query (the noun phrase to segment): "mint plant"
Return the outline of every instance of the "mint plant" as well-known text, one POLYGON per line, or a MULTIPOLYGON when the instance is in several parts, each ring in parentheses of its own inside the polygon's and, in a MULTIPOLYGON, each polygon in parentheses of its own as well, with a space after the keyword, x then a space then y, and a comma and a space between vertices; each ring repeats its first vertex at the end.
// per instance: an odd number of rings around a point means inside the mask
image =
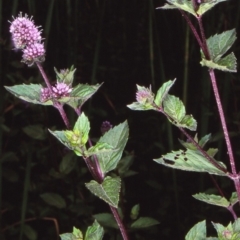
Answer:
POLYGON ((206 38, 204 28, 202 21, 203 15, 211 9, 217 4, 227 0, 167 0, 167 4, 157 9, 177 9, 185 19, 196 39, 200 48, 201 56, 201 65, 208 68, 209 75, 217 106, 227 148, 228 157, 230 162, 231 170, 228 170, 224 163, 214 158, 218 150, 214 148, 205 149, 205 144, 211 139, 211 134, 204 136, 199 140, 196 133, 194 138, 186 130, 197 131, 197 122, 192 115, 186 114, 186 110, 184 104, 179 98, 169 94, 170 89, 172 88, 176 80, 170 80, 163 84, 157 92, 155 96, 151 89, 141 86, 137 86, 136 101, 128 106, 131 110, 153 110, 164 114, 170 122, 178 128, 185 136, 186 140, 179 140, 186 150, 173 151, 153 160, 157 163, 171 168, 197 172, 205 172, 210 174, 228 178, 232 180, 236 191, 232 193, 231 198, 227 200, 220 189, 220 195, 213 195, 205 193, 199 193, 192 196, 201 201, 226 208, 232 215, 234 221, 227 226, 224 226, 218 223, 212 223, 217 232, 218 237, 207 237, 206 232, 206 225, 205 221, 200 222, 193 227, 187 234, 185 239, 240 239, 240 229, 239 220, 234 209, 235 205, 240 202, 240 176, 236 169, 236 165, 222 105, 218 89, 215 71, 218 70, 232 72, 236 72, 237 61, 234 53, 227 52, 232 46, 236 39, 236 33, 235 29, 229 30, 219 34, 206 38), (194 16, 198 25, 198 30, 189 16, 189 14, 194 16))

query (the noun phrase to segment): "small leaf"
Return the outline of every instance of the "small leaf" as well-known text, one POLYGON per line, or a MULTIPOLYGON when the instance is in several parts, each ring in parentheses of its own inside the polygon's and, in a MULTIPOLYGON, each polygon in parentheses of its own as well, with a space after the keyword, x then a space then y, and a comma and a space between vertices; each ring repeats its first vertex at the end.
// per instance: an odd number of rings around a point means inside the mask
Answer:
POLYGON ((112 214, 108 213, 99 213, 101 214, 96 214, 92 216, 104 227, 108 227, 118 229, 118 226, 116 221, 112 214))
POLYGON ((160 224, 160 222, 152 218, 148 217, 141 217, 139 218, 131 224, 131 228, 137 229, 135 228, 140 229, 145 228, 160 224))
POLYGON ((96 144, 88 149, 86 153, 86 156, 90 156, 96 154, 105 153, 109 153, 115 151, 116 151, 112 146, 106 143, 98 142, 96 144))
POLYGON ((202 240, 206 239, 206 222, 205 220, 201 222, 200 222, 193 226, 187 234, 185 238, 185 240, 202 240))
POLYGON ((38 236, 37 237, 37 232, 29 225, 28 224, 24 224, 23 228, 23 232, 28 239, 31 240, 37 240, 38 236))
POLYGON ((65 233, 60 235, 61 240, 83 240, 83 235, 80 229, 78 229, 74 227, 73 228, 73 232, 71 233, 65 233))
POLYGON ((196 131, 197 127, 197 122, 193 117, 192 115, 185 115, 183 119, 182 119, 180 123, 177 123, 177 126, 180 127, 186 128, 192 131, 196 131))
POLYGON ((87 230, 84 240, 101 240, 103 238, 104 232, 103 228, 99 225, 99 223, 95 220, 92 226, 88 227, 87 230))
POLYGON ((95 94, 97 90, 101 87, 102 84, 91 85, 85 84, 77 84, 79 85, 75 86, 71 92, 69 97, 61 98, 60 100, 68 105, 74 109, 81 108, 84 103, 95 94))
POLYGON ((162 104, 169 91, 173 85, 175 83, 176 79, 172 80, 174 81, 170 80, 169 81, 164 83, 159 89, 157 93, 154 101, 157 106, 162 108, 162 104))
POLYGON ((134 220, 137 219, 139 214, 140 206, 141 205, 137 204, 133 206, 131 210, 130 217, 133 221, 134 220))
POLYGON ((221 59, 216 63, 210 60, 211 61, 203 59, 202 60, 200 63, 202 66, 205 66, 211 69, 215 69, 223 71, 232 72, 237 72, 236 66, 237 66, 236 58, 235 57, 233 53, 232 53, 221 59))
POLYGON ((57 82, 62 82, 70 86, 72 85, 74 78, 74 76, 76 69, 74 69, 74 65, 73 67, 72 65, 70 69, 59 70, 61 71, 59 73, 55 67, 54 70, 56 74, 57 78, 57 82))
POLYGON ((133 102, 133 103, 126 106, 132 110, 143 111, 149 110, 153 110, 156 108, 152 107, 154 106, 148 105, 147 106, 142 104, 138 102, 133 102))
POLYGON ((16 85, 11 87, 5 86, 6 90, 7 90, 14 95, 19 98, 27 102, 35 104, 46 105, 53 105, 53 102, 49 100, 50 101, 42 102, 40 101, 40 97, 42 86, 39 84, 30 84, 28 85, 23 84, 19 85, 16 85))
POLYGON ((99 140, 99 142, 105 143, 110 145, 111 146, 116 150, 114 151, 103 153, 97 153, 98 158, 100 166, 104 174, 116 168, 122 156, 122 153, 124 149, 127 142, 129 133, 129 129, 127 121, 126 121, 116 126, 105 133, 99 140))
POLYGON ((45 140, 46 138, 47 137, 45 128, 40 124, 35 124, 37 125, 29 125, 23 128, 23 132, 29 136, 30 137, 37 140, 45 140))
POLYGON ((59 172, 63 174, 67 174, 69 173, 75 168, 76 164, 76 155, 75 155, 71 152, 68 153, 63 157, 59 167, 59 172))
MULTIPOLYGON (((228 176, 228 174, 216 167, 205 158, 200 152, 188 149, 185 151, 180 150, 178 151, 172 151, 172 152, 162 156, 162 157, 158 159, 154 159, 157 163, 173 168, 182 170, 200 172, 206 172, 210 174, 213 174, 223 176, 228 176)), ((216 163, 217 164, 227 171, 226 166, 221 162, 219 162, 213 159, 216 163)))
POLYGON ((196 199, 207 203, 210 204, 223 207, 227 208, 230 204, 228 200, 225 198, 221 196, 210 194, 203 193, 199 193, 192 196, 196 199))
POLYGON ((86 186, 92 193, 100 198, 112 206, 117 208, 119 199, 119 194, 121 186, 121 181, 119 177, 115 178, 110 178, 112 177, 107 176, 104 180, 102 184, 100 184, 93 180, 88 183, 85 184, 86 186))
POLYGON ((81 140, 81 144, 84 145, 85 145, 88 140, 88 137, 90 129, 90 123, 88 119, 84 113, 84 111, 78 118, 74 126, 73 131, 74 132, 76 132, 80 134, 81 140))
POLYGON ((58 194, 54 193, 44 193, 39 196, 47 203, 52 206, 54 206, 60 209, 64 208, 66 207, 66 203, 64 199, 58 194))
POLYGON ((226 0, 208 0, 210 1, 202 2, 200 5, 197 11, 197 14, 201 16, 202 15, 212 8, 217 4, 221 2, 228 1, 226 0))
POLYGON ((197 15, 194 10, 191 1, 187 0, 167 0, 168 3, 170 3, 170 4, 166 4, 162 7, 159 8, 164 9, 180 9, 189 13, 195 16, 196 18, 197 16, 197 15))
POLYGON ((230 198, 230 200, 229 200, 232 205, 236 204, 238 201, 238 197, 236 192, 233 192, 230 198))

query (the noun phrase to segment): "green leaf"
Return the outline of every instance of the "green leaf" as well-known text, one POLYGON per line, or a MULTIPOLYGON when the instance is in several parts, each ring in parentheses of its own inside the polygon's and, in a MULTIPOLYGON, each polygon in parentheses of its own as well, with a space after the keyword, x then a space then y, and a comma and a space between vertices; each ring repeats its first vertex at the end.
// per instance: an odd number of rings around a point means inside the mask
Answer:
POLYGON ((193 7, 192 2, 188 0, 167 0, 168 3, 170 3, 170 4, 166 4, 162 7, 159 8, 162 9, 180 9, 189 13, 195 16, 196 18, 197 16, 197 15, 194 10, 193 7))
POLYGON ((127 142, 129 133, 129 129, 127 121, 125 121, 106 132, 99 140, 99 142, 105 143, 110 145, 111 146, 115 149, 115 151, 103 153, 97 153, 98 158, 100 166, 104 174, 116 168, 116 167, 122 156, 122 153, 124 149, 127 142))
POLYGON ((39 84, 30 84, 28 85, 22 84, 20 85, 16 85, 11 87, 5 86, 6 90, 8 91, 17 97, 27 102, 35 104, 46 105, 53 105, 53 102, 49 100, 50 101, 42 102, 40 101, 40 97, 42 86, 39 84))
POLYGON ((99 213, 101 214, 96 214, 92 216, 104 227, 108 227, 118 229, 118 226, 116 221, 112 214, 108 213, 99 213))
POLYGON ((202 59, 200 63, 203 66, 205 66, 211 69, 215 69, 223 71, 232 72, 237 72, 236 66, 237 66, 236 58, 234 54, 232 53, 221 59, 216 63, 210 60, 202 59))
POLYGON ((198 223, 193 226, 190 230, 185 237, 185 240, 202 240, 206 239, 206 222, 205 220, 203 221, 198 223))
POLYGON ((184 117, 186 114, 185 107, 182 101, 177 97, 168 94, 165 98, 164 103, 163 101, 164 110, 172 119, 171 121, 181 122, 184 117))
POLYGON ((159 89, 157 93, 154 101, 157 106, 162 108, 162 104, 169 91, 173 85, 175 83, 176 79, 172 80, 168 80, 170 81, 164 83, 159 89))
POLYGON ((197 122, 193 117, 192 115, 185 115, 181 122, 177 124, 179 128, 180 127, 186 128, 192 131, 196 131, 197 127, 197 122))
POLYGON ((230 200, 229 200, 232 205, 236 204, 238 201, 238 197, 236 192, 233 192, 230 198, 230 200))
POLYGON ((66 69, 60 70, 60 71, 59 73, 55 67, 54 66, 54 70, 56 74, 57 80, 57 82, 61 83, 62 82, 70 86, 72 85, 74 79, 74 75, 76 70, 72 65, 70 69, 66 69))
POLYGON ((67 174, 69 173, 75 168, 76 164, 76 155, 75 155, 71 152, 68 153, 63 157, 59 167, 59 172, 63 174, 67 174))
POLYGON ((149 110, 153 110, 156 108, 152 107, 154 106, 148 105, 147 106, 142 104, 138 102, 135 102, 126 106, 132 110, 144 111, 149 110))
POLYGON ((29 125, 23 128, 23 132, 29 136, 30 137, 37 140, 45 140, 46 138, 47 137, 45 128, 40 124, 37 124, 33 125, 29 125))
POLYGON ((51 131, 49 128, 49 132, 55 137, 64 145, 71 150, 74 150, 75 148, 75 147, 71 145, 69 140, 68 140, 64 131, 51 131))
POLYGON ((186 115, 185 107, 182 101, 177 97, 168 94, 163 101, 164 111, 168 115, 168 119, 170 122, 178 127, 188 128, 190 130, 195 131, 197 127, 197 123, 195 119, 190 115, 186 115))
POLYGON ((76 229, 78 228, 73 227, 73 232, 71 233, 65 233, 60 235, 61 240, 83 240, 83 235, 81 231, 82 230, 76 229))
MULTIPOLYGON (((158 159, 154 159, 157 163, 173 168, 182 170, 200 172, 206 172, 210 174, 213 174, 223 176, 227 176, 227 173, 219 169, 210 163, 200 152, 188 149, 185 151, 180 150, 178 151, 172 151, 172 152, 162 156, 162 157, 158 159)), ((219 162, 215 160, 215 162, 227 171, 226 166, 221 162, 219 162)))
POLYGON ((65 208, 66 208, 66 203, 64 199, 58 194, 54 193, 44 193, 39 196, 47 203, 52 206, 54 206, 60 209, 65 208))
POLYGON ((192 196, 196 199, 207 203, 210 204, 223 207, 227 208, 230 204, 230 202, 225 198, 221 196, 210 194, 203 193, 199 193, 192 196))
POLYGON ((207 44, 211 58, 212 61, 216 63, 220 60, 220 59, 230 48, 236 40, 237 39, 236 34, 236 30, 234 29, 223 32, 224 33, 219 34, 216 34, 208 39, 207 40, 207 44))
POLYGON ((84 111, 78 118, 74 126, 73 131, 75 133, 79 134, 81 139, 81 145, 85 145, 87 143, 88 139, 88 137, 90 129, 90 123, 88 119, 84 113, 84 111))
POLYGON ((130 217, 133 221, 134 220, 137 219, 139 214, 140 206, 141 205, 137 204, 133 206, 131 210, 130 217))
POLYGON ((100 88, 102 84, 91 85, 85 84, 77 84, 79 85, 75 86, 71 92, 69 97, 64 97, 60 99, 60 101, 65 103, 74 109, 81 108, 84 103, 90 98, 91 98, 94 93, 100 88))
POLYGON ((106 143, 98 142, 94 145, 95 146, 90 147, 85 154, 87 156, 91 156, 95 154, 106 153, 110 153, 114 151, 118 151, 116 150, 110 145, 106 143))
POLYGON ((199 15, 202 15, 212 8, 217 4, 221 2, 228 1, 226 0, 209 0, 205 2, 203 2, 201 3, 197 11, 198 16, 199 15))
POLYGON ((88 183, 86 183, 86 186, 92 193, 100 198, 106 202, 110 205, 117 208, 119 199, 119 194, 121 186, 121 181, 119 177, 115 178, 110 178, 112 177, 107 176, 104 180, 102 184, 100 184, 93 180, 88 183))
POLYGON ((150 227, 155 225, 160 224, 160 222, 152 218, 148 217, 141 217, 139 218, 131 224, 131 228, 136 229, 140 229, 150 227))
POLYGON ((37 240, 38 238, 37 232, 29 225, 28 224, 24 224, 23 228, 23 232, 28 239, 31 240, 37 240))
POLYGON ((103 238, 104 232, 103 228, 99 225, 99 223, 95 220, 92 226, 88 227, 87 230, 84 240, 101 240, 103 238))

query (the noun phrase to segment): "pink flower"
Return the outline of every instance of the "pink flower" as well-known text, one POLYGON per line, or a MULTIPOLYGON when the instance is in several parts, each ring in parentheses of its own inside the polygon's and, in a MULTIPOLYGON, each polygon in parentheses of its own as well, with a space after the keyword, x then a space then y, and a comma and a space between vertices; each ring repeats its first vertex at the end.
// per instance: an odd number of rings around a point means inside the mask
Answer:
POLYGON ((45 59, 45 51, 44 47, 42 43, 34 43, 31 45, 29 45, 24 49, 23 50, 22 62, 23 62, 30 66, 34 64, 34 62, 43 62, 45 59))
POLYGON ((45 102, 51 98, 51 96, 50 92, 48 88, 43 88, 41 89, 40 100, 41 102, 45 102))
POLYGON ((30 18, 25 14, 24 18, 21 12, 18 17, 14 19, 11 23, 10 30, 11 35, 12 33, 12 37, 13 43, 16 49, 24 49, 26 46, 31 45, 38 42, 41 42, 42 39, 41 34, 41 30, 37 29, 40 27, 36 27, 32 19, 30 18))
POLYGON ((72 91, 72 87, 71 89, 67 84, 62 82, 63 83, 57 83, 52 89, 54 96, 55 97, 59 98, 60 97, 65 97, 70 95, 68 94, 72 91))

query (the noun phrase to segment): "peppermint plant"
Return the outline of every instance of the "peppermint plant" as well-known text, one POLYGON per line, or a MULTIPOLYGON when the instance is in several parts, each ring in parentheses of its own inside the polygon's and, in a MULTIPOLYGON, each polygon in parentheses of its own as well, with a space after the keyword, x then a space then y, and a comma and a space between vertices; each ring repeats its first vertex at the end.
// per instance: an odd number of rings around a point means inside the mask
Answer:
POLYGON ((240 175, 237 171, 233 152, 218 88, 216 76, 216 71, 237 72, 236 66, 237 66, 236 58, 233 52, 229 51, 236 39, 236 29, 231 29, 221 33, 217 33, 207 38, 205 32, 202 20, 206 13, 216 5, 227 0, 167 0, 166 4, 158 9, 164 9, 178 10, 185 19, 193 34, 200 48, 201 58, 200 64, 208 70, 209 76, 214 94, 225 140, 227 148, 227 155, 231 168, 228 169, 223 161, 216 160, 215 156, 218 150, 217 148, 205 148, 206 143, 210 140, 211 134, 203 136, 199 139, 196 132, 193 137, 188 131, 197 131, 197 122, 192 115, 186 113, 185 107, 182 101, 177 97, 170 94, 170 91, 177 79, 171 80, 164 83, 155 94, 152 92, 151 87, 137 86, 136 101, 128 106, 130 109, 139 111, 154 110, 166 116, 168 120, 182 132, 186 140, 180 140, 183 149, 165 154, 154 160, 157 163, 171 168, 196 172, 205 172, 209 174, 229 178, 232 182, 235 188, 235 192, 232 192, 231 197, 227 199, 218 185, 219 195, 200 193, 193 195, 194 198, 203 202, 225 208, 231 213, 234 221, 225 226, 218 223, 212 223, 217 232, 217 237, 207 237, 205 220, 196 224, 187 234, 185 240, 202 239, 217 239, 221 240, 226 239, 230 239, 235 240, 240 239, 240 220, 235 211, 234 207, 240 204, 240 175), (189 17, 194 16, 195 22, 189 17))
MULTIPOLYGON (((66 127, 66 130, 49 130, 50 133, 59 140, 62 144, 84 160, 93 178, 94 179, 84 185, 95 195, 100 198, 108 204, 115 220, 121 232, 123 239, 128 239, 126 228, 124 225, 118 209, 119 195, 121 188, 121 181, 120 177, 109 173, 116 168, 122 157, 122 154, 128 138, 128 125, 127 121, 113 127, 109 122, 104 122, 102 129, 103 135, 94 145, 89 136, 90 123, 86 114, 82 111, 82 107, 87 100, 100 88, 101 84, 92 85, 82 84, 74 84, 74 74, 76 70, 74 67, 58 71, 55 67, 56 77, 56 83, 50 82, 43 68, 42 63, 45 59, 45 51, 41 28, 35 25, 34 21, 26 15, 20 14, 10 22, 10 31, 14 49, 22 51, 22 62, 29 66, 36 65, 40 72, 44 81, 42 84, 23 84, 5 87, 8 91, 17 97, 29 103, 38 104, 45 106, 52 106, 57 109, 66 127), (66 104, 76 113, 77 119, 73 127, 70 124, 68 117, 64 108, 66 104)), ((89 226, 84 236, 79 229, 74 227, 72 233, 61 234, 61 239, 82 239, 87 240, 94 239, 98 240, 102 239, 104 234, 103 227, 95 220, 93 225, 89 226)), ((41 196, 47 202, 57 197, 56 195, 50 194, 41 196)))

